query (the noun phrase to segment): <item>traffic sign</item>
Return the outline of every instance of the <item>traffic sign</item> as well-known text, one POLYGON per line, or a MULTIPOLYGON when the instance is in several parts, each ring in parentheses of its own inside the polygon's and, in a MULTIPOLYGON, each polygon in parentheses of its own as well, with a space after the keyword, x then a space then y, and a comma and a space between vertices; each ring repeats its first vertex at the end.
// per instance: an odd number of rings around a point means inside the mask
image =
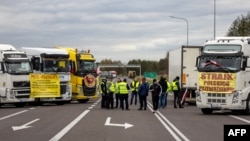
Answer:
POLYGON ((144 77, 151 78, 156 78, 157 77, 157 73, 155 72, 144 72, 144 77))

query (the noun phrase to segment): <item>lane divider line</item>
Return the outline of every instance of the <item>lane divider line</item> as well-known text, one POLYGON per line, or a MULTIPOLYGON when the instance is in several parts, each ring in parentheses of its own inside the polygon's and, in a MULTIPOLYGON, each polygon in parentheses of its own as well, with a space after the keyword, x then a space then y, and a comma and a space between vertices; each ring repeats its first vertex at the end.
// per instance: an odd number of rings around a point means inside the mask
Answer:
MULTIPOLYGON (((181 140, 174 132, 161 118, 156 114, 154 114, 161 123, 168 131, 174 138, 176 141, 181 141, 181 140)), ((149 105, 148 107, 152 112, 153 110, 149 105)))
MULTIPOLYGON (((91 108, 92 110, 95 105, 90 105, 92 106, 88 107, 89 110, 86 110, 84 111, 77 117, 66 126, 53 137, 48 141, 57 141, 59 140, 68 132, 81 120, 83 119, 81 118, 84 118, 90 111, 91 108)), ((98 102, 94 102, 96 103, 100 102, 100 100, 96 101, 98 102)))
MULTIPOLYGON (((177 135, 177 134, 185 141, 190 141, 185 135, 170 122, 161 112, 157 111, 156 110, 155 114, 154 114, 163 125, 175 139, 177 141, 182 141, 177 135)), ((147 104, 148 102, 148 108, 153 112, 152 106, 153 107, 151 103, 148 100, 147 104)))
POLYGON ((17 115, 27 112, 29 110, 25 110, 18 112, 4 117, 0 118, 0 120, 3 120, 14 116, 17 115))
POLYGON ((250 124, 250 121, 239 117, 238 116, 228 115, 231 117, 242 121, 250 124))
POLYGON ((53 137, 48 141, 56 141, 60 140, 63 136, 75 126, 80 120, 90 112, 90 110, 86 110, 83 112, 76 118, 72 121, 65 127, 60 131, 53 137))

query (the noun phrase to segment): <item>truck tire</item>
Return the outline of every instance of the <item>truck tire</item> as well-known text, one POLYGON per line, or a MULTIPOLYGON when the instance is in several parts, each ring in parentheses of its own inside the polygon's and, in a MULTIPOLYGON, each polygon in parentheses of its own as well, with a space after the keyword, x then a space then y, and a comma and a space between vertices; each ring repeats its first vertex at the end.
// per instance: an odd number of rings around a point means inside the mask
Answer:
POLYGON ((246 100, 246 110, 245 108, 244 112, 246 115, 250 115, 250 95, 248 95, 248 98, 246 100))
POLYGON ((201 110, 203 114, 208 115, 213 113, 213 109, 206 108, 202 108, 201 110))

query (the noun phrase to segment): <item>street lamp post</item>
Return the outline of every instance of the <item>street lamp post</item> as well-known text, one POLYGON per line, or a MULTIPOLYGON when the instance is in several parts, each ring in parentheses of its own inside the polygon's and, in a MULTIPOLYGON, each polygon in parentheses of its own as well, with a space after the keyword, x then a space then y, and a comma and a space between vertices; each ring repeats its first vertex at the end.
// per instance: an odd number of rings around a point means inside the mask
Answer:
POLYGON ((180 19, 185 21, 187 24, 187 47, 188 45, 188 38, 189 35, 188 31, 189 33, 188 28, 188 20, 184 18, 172 16, 169 17, 173 18, 180 19))
POLYGON ((216 0, 214 0, 214 40, 216 37, 216 0))

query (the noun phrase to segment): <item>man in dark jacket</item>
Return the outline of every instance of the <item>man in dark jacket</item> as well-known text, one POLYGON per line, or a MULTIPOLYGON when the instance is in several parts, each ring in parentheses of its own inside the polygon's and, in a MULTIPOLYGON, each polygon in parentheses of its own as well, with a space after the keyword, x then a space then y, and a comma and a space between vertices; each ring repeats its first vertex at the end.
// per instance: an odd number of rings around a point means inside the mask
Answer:
POLYGON ((160 86, 156 79, 153 79, 153 85, 150 86, 150 90, 152 94, 152 98, 153 108, 153 113, 156 113, 154 112, 158 109, 159 95, 161 94, 162 90, 161 85, 160 86))
POLYGON ((107 95, 108 97, 107 93, 108 95, 107 83, 107 79, 105 78, 103 78, 101 84, 102 99, 101 102, 101 108, 107 108, 107 95))
POLYGON ((167 84, 166 80, 162 75, 159 82, 160 86, 161 84, 162 91, 159 98, 159 109, 160 107, 165 108, 166 104, 166 92, 168 87, 167 84))
POLYGON ((147 82, 146 83, 146 78, 143 77, 142 80, 142 85, 141 83, 138 89, 139 98, 140 104, 140 108, 137 110, 142 110, 143 106, 145 111, 147 107, 147 98, 149 90, 149 86, 147 82))

